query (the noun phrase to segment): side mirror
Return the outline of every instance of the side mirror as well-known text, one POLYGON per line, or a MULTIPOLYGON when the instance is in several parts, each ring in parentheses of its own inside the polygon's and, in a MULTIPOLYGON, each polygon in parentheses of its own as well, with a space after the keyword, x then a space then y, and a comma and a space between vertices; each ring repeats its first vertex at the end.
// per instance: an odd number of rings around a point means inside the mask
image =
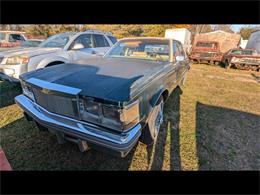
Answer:
POLYGON ((80 43, 78 43, 74 44, 74 46, 72 48, 72 50, 79 50, 84 48, 84 45, 80 43))
POLYGON ((186 58, 184 56, 180 55, 178 56, 176 56, 176 61, 182 61, 186 58))

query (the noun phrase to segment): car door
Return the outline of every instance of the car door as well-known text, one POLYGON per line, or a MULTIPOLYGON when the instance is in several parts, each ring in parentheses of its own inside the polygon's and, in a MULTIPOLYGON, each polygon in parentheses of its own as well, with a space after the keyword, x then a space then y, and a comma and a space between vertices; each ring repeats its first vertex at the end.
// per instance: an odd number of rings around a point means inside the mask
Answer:
POLYGON ((189 61, 188 57, 185 52, 183 48, 181 43, 177 41, 173 41, 173 49, 176 62, 177 79, 177 80, 179 83, 184 76, 184 74, 188 71, 189 61))
POLYGON ((71 61, 75 61, 87 58, 91 56, 95 55, 96 52, 93 50, 94 44, 91 34, 82 34, 84 35, 79 35, 71 44, 68 49, 68 52, 71 59, 71 61), (78 49, 74 49, 74 47, 76 44, 80 44, 83 45, 83 48, 78 49))
POLYGON ((93 49, 96 53, 98 55, 103 55, 110 47, 110 43, 109 45, 108 41, 104 35, 98 34, 93 34, 94 47, 93 49))

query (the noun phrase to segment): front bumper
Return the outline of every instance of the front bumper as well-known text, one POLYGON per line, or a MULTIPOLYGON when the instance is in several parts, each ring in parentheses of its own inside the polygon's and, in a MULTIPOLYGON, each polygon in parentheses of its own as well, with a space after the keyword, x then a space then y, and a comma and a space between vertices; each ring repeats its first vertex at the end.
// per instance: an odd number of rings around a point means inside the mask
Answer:
POLYGON ((125 157, 131 150, 137 142, 141 134, 141 126, 142 125, 138 124, 134 127, 126 132, 122 133, 114 133, 102 130, 102 128, 98 126, 88 123, 73 119, 63 116, 51 113, 46 110, 32 101, 24 95, 20 95, 15 98, 16 103, 31 117, 37 122, 41 125, 57 132, 65 134, 77 139, 85 141, 94 145, 113 152, 119 153, 121 157, 125 157))

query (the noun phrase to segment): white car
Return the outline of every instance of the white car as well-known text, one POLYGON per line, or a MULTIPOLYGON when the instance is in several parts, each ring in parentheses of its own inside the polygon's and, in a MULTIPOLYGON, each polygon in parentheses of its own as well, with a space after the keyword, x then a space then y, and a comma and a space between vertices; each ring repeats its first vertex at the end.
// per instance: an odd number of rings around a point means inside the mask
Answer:
POLYGON ((38 47, 26 48, 12 49, 8 51, 0 52, 0 78, 6 80, 13 82, 19 82, 19 76, 24 73, 49 66, 65 63, 69 63, 75 61, 98 55, 103 55, 117 40, 112 34, 94 30, 88 30, 84 32, 68 32, 54 35, 50 37, 41 43, 38 47))

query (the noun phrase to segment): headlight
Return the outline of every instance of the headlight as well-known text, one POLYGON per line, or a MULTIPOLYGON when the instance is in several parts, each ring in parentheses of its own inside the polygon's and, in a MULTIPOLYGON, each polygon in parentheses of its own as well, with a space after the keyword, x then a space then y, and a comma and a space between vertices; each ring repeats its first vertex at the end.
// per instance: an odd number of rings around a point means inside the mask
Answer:
POLYGON ((239 62, 241 60, 239 58, 233 57, 231 60, 231 62, 239 62))
POLYGON ((15 57, 11 57, 7 58, 6 63, 6 65, 18 65, 27 64, 29 60, 29 57, 27 56, 13 56, 15 57))
POLYGON ((107 105, 95 102, 87 99, 83 101, 84 103, 81 102, 79 107, 80 107, 82 119, 91 122, 97 123, 105 127, 111 128, 112 129, 121 131, 126 130, 132 127, 138 123, 139 121, 139 101, 136 101, 130 105, 122 109, 119 108, 113 105, 107 105))
POLYGON ((32 100, 35 101, 34 95, 32 90, 30 86, 23 81, 21 81, 21 85, 23 92, 24 96, 25 95, 32 100))

